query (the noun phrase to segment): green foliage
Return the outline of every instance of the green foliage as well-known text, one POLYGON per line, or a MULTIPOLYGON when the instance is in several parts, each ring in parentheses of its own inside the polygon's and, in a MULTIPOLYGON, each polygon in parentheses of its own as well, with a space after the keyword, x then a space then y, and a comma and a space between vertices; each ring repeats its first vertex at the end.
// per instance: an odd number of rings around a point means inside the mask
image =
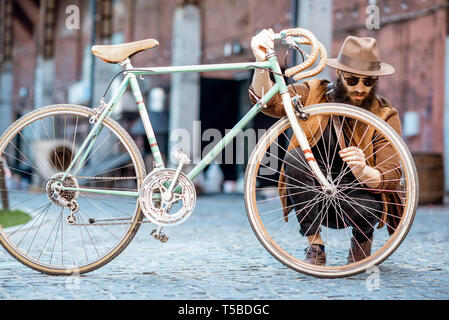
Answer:
POLYGON ((31 220, 31 216, 24 212, 17 210, 12 211, 8 210, 1 209, 0 212, 0 224, 2 228, 6 228, 18 225, 21 225, 26 223, 31 220))

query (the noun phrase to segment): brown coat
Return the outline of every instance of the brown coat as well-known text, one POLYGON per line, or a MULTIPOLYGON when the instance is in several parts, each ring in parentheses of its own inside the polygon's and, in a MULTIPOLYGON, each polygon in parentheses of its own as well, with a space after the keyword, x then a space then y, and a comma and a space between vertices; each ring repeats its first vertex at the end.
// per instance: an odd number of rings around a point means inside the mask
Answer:
MULTIPOLYGON (((383 190, 398 190, 402 172, 399 168, 398 160, 392 147, 383 137, 378 137, 373 128, 368 128, 359 122, 354 133, 347 125, 342 128, 352 136, 351 145, 358 145, 364 152, 369 165, 378 169, 381 173, 382 182, 378 189, 383 190)), ((314 79, 298 84, 294 84, 296 92, 290 84, 289 88, 290 96, 294 96, 297 92, 302 97, 301 101, 304 106, 327 102, 326 95, 328 80, 323 80, 314 79)), ((393 233, 399 221, 398 217, 402 216, 402 209, 400 205, 393 205, 401 202, 397 192, 382 192, 378 191, 381 195, 384 202, 384 206, 382 220, 377 227, 380 228, 386 223, 390 234, 393 233)), ((401 126, 398 113, 385 98, 377 96, 369 110, 385 121, 399 134, 401 134, 401 126)), ((305 121, 300 122, 312 148, 320 138, 321 131, 320 128, 325 129, 330 118, 326 116, 314 116, 305 121)), ((272 117, 279 118, 285 116, 285 113, 280 95, 279 94, 272 98, 262 112, 272 117)), ((287 215, 292 209, 288 202, 289 200, 286 194, 284 171, 282 167, 278 185, 280 197, 284 212, 284 220, 288 221, 287 215)), ((294 135, 288 149, 289 150, 299 147, 294 135)), ((256 103, 256 100, 250 95, 251 102, 256 103)))

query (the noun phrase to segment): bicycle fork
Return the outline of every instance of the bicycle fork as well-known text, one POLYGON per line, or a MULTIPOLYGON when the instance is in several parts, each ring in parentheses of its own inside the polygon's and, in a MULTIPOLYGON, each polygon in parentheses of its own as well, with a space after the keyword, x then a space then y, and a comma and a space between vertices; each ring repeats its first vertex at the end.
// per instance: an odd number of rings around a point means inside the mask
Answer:
POLYGON ((289 91, 281 93, 282 101, 283 101, 285 110, 293 131, 302 150, 304 154, 306 160, 312 171, 317 179, 320 183, 322 187, 324 192, 328 194, 332 194, 335 192, 335 188, 332 184, 325 176, 319 167, 313 154, 309 143, 304 132, 300 126, 295 113, 292 106, 289 91))
POLYGON ((324 192, 328 194, 333 194, 336 190, 335 186, 328 180, 320 169, 312 152, 308 140, 298 121, 297 116, 292 104, 290 94, 284 80, 278 63, 274 51, 269 50, 268 55, 268 60, 272 63, 274 71, 274 75, 276 83, 280 84, 280 93, 285 111, 291 125, 294 135, 295 135, 300 147, 303 151, 306 160, 312 171, 322 187, 324 192))

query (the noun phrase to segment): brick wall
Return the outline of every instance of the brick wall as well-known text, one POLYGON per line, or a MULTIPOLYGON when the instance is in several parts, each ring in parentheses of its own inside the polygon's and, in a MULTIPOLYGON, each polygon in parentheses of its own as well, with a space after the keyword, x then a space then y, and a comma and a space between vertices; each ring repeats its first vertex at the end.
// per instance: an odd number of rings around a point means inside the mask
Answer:
MULTIPOLYGON (((14 85, 12 101, 13 105, 13 115, 22 112, 27 109, 29 110, 33 109, 34 93, 34 81, 36 62, 36 43, 34 37, 18 18, 14 18, 13 23, 13 45, 12 60, 14 76, 14 85), (26 89, 27 94, 23 95, 26 89)), ((12 121, 16 119, 11 119, 12 121)))
POLYGON ((55 103, 61 103, 67 100, 67 90, 69 86, 76 82, 81 80, 84 54, 84 49, 90 45, 90 24, 85 29, 86 20, 89 14, 89 7, 87 1, 75 0, 59 0, 57 4, 56 14, 58 18, 56 22, 55 33, 55 48, 54 52, 55 70, 55 103), (66 8, 71 5, 77 5, 80 9, 80 22, 84 24, 84 28, 77 30, 69 30, 66 26, 66 21, 69 16, 66 12, 66 8))
MULTIPOLYGON (((272 1, 240 0, 209 0, 201 2, 202 28, 202 63, 225 63, 249 61, 254 60, 249 45, 251 37, 258 31, 267 27, 271 27, 277 31, 290 27, 291 21, 291 1, 278 1, 274 6, 272 1), (241 47, 241 53, 225 54, 225 44, 231 45, 237 42, 241 47)), ((129 16, 134 18, 135 24, 128 20, 128 24, 134 24, 129 29, 126 40, 131 41, 147 38, 156 38, 160 43, 159 47, 137 56, 133 59, 134 65, 142 65, 165 66, 171 64, 172 24, 173 16, 177 1, 172 0, 166 1, 136 1, 133 6, 127 1, 127 5, 130 10, 129 16)), ((233 77, 233 72, 204 73, 202 76, 220 78, 229 78, 233 77)), ((160 82, 168 81, 169 76, 159 76, 162 78, 153 81, 160 82)))
MULTIPOLYGON (((202 40, 203 44, 202 63, 217 63, 250 61, 254 60, 249 47, 251 36, 263 28, 271 27, 277 31, 290 27, 292 17, 290 0, 278 1, 274 6, 271 0, 210 0, 201 2, 202 22, 202 40), (241 53, 225 54, 225 45, 233 45, 236 41, 241 47, 241 53)), ((124 41, 134 41, 149 38, 158 39, 160 46, 134 57, 132 62, 136 66, 164 66, 171 65, 172 29, 173 14, 177 4, 176 0, 124 0, 114 2, 113 29, 115 34, 122 34, 124 41)), ((90 46, 92 16, 91 18, 88 0, 57 0, 54 55, 55 67, 55 102, 61 102, 66 99, 68 86, 80 80, 85 49, 90 46), (80 6, 81 30, 68 30, 65 25, 68 14, 64 11, 68 5, 80 6)), ((34 25, 34 34, 27 34, 16 19, 14 27, 15 40, 14 44, 15 56, 14 60, 15 88, 14 105, 18 108, 19 103, 32 106, 33 87, 36 53, 36 31, 39 26, 34 25), (18 98, 18 89, 26 86, 30 94, 26 100, 18 98)), ((169 74, 151 78, 151 86, 169 87, 169 74)), ((225 78, 232 78, 234 72, 205 73, 203 76, 225 78)), ((38 19, 38 11, 34 10, 34 21, 38 19)), ((98 59, 98 63, 104 63, 98 59)))
MULTIPOLYGON (((446 2, 442 0, 381 0, 375 1, 380 10, 381 26, 379 30, 369 30, 365 27, 367 0, 334 0, 333 7, 334 24, 333 42, 329 55, 335 57, 347 35, 370 36, 378 40, 381 58, 396 68, 396 74, 381 79, 378 92, 389 99, 402 115, 407 111, 417 111, 420 115, 421 127, 419 136, 407 138, 407 142, 412 150, 443 151, 443 138, 444 68, 446 29, 446 10, 436 7, 446 2)), ((274 5, 272 0, 209 0, 201 2, 202 22, 202 63, 220 63, 249 61, 253 59, 249 45, 252 35, 263 28, 272 27, 276 32, 292 26, 292 0, 277 1, 274 5), (240 53, 226 54, 225 46, 231 46, 236 43, 242 47, 240 53)), ((171 64, 172 30, 173 14, 177 4, 176 0, 124 0, 115 3, 113 23, 115 33, 122 33, 124 42, 152 38, 160 41, 160 46, 133 57, 134 66, 165 66, 171 64)), ((89 19, 88 0, 63 0, 58 2, 56 31, 55 62, 55 97, 59 102, 65 98, 67 86, 80 80, 84 51, 90 44, 90 26, 86 24, 89 19), (81 9, 81 30, 69 31, 64 27, 66 18, 65 9, 68 4, 78 4, 81 9)), ((32 105, 34 73, 36 56, 35 34, 31 35, 15 20, 14 31, 14 108, 19 110, 32 105), (18 90, 23 87, 29 90, 28 98, 20 98, 18 90)), ((169 89, 170 75, 148 77, 147 87, 161 86, 169 89)), ((203 77, 222 78, 233 78, 234 72, 203 73, 203 77)), ((283 61, 283 53, 281 49, 279 59, 283 61)))
POLYGON ((332 56, 336 56, 345 38, 349 35, 375 37, 378 42, 381 59, 394 66, 396 70, 395 74, 382 78, 379 84, 379 93, 388 98, 399 111, 402 116, 407 111, 417 111, 420 116, 420 135, 406 138, 407 143, 412 151, 428 151, 443 152, 444 86, 444 74, 446 30, 446 12, 445 8, 438 8, 446 1, 438 0, 410 0, 398 1, 378 0, 377 5, 379 9, 381 25, 379 30, 369 30, 365 27, 367 0, 350 1, 334 0, 334 34, 332 56))

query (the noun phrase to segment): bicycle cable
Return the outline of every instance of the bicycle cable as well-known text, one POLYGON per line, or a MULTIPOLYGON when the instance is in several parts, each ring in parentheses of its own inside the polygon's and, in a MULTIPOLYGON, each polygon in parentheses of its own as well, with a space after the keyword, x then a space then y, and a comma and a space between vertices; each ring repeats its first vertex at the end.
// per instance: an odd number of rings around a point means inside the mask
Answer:
MULTIPOLYGON (((102 95, 102 100, 104 100, 112 84, 118 76, 122 75, 124 73, 131 71, 144 71, 148 72, 148 70, 147 69, 135 68, 131 68, 133 69, 122 70, 115 75, 110 82, 103 96, 102 95)), ((297 95, 299 94, 298 93, 295 88, 291 79, 291 77, 287 77, 282 73, 278 73, 269 68, 257 67, 254 68, 259 69, 260 69, 268 71, 274 74, 282 76, 288 80, 288 81, 292 86, 296 94, 297 95)), ((287 59, 289 52, 292 48, 292 47, 293 46, 289 46, 286 52, 284 63, 284 68, 287 64, 287 59)), ((303 51, 297 46, 293 48, 298 51, 301 55, 303 63, 305 61, 303 51)), ((145 75, 139 75, 142 77, 145 75)))
MULTIPOLYGON (((272 73, 277 75, 281 76, 289 82, 295 93, 295 96, 299 96, 299 95, 293 82, 291 79, 293 77, 287 77, 285 74, 276 72, 269 68, 261 67, 254 67, 257 69, 261 69, 272 73)), ((296 50, 300 53, 302 58, 302 60, 303 64, 305 60, 304 58, 304 54, 302 50, 297 46, 289 46, 287 50, 286 51, 284 62, 284 68, 286 68, 287 64, 287 60, 289 52, 292 48, 296 50)))
MULTIPOLYGON (((133 69, 129 69, 123 70, 119 72, 113 77, 108 86, 102 98, 102 99, 106 99, 105 98, 112 84, 118 76, 119 76, 123 73, 125 73, 131 71, 144 71, 148 72, 148 70, 147 69, 135 68, 131 68, 133 69)), ((145 75, 139 75, 142 77, 145 75)))

